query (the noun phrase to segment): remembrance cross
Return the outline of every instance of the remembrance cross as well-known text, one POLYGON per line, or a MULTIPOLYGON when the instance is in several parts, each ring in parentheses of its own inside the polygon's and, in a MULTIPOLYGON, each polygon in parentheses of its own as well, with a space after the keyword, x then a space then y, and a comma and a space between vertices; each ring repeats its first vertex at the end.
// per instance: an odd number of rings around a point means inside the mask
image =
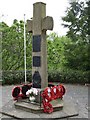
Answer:
POLYGON ((32 46, 32 84, 34 88, 44 88, 48 86, 48 82, 47 67, 47 48, 46 35, 46 31, 48 30, 52 30, 53 28, 53 18, 48 16, 46 16, 46 4, 41 2, 38 2, 33 4, 33 16, 32 20, 28 20, 27 23, 27 27, 28 31, 33 33, 32 46))

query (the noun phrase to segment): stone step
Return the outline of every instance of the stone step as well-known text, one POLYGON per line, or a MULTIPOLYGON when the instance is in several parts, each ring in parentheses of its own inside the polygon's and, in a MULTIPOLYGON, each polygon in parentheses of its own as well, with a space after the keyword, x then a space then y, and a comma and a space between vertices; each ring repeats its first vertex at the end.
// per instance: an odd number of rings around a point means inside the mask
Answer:
POLYGON ((39 119, 44 118, 51 119, 51 118, 55 119, 53 118, 58 119, 69 118, 75 116, 79 115, 78 114, 77 110, 76 109, 74 104, 71 100, 67 99, 66 101, 64 98, 63 102, 64 104, 62 105, 64 105, 62 110, 54 112, 50 114, 44 113, 45 112, 41 113, 36 113, 28 112, 22 109, 16 109, 15 105, 13 104, 17 102, 12 100, 11 100, 6 104, 4 104, 6 105, 2 107, 2 113, 6 115, 8 115, 12 117, 20 119, 19 118, 23 119, 21 118, 41 118, 39 119))
MULTIPOLYGON (((37 113, 43 113, 43 107, 41 103, 41 106, 38 104, 34 102, 32 103, 31 104, 29 100, 28 102, 27 98, 26 100, 22 100, 14 103, 15 107, 19 109, 24 110, 28 112, 37 113)), ((57 99, 58 100, 54 100, 50 102, 52 104, 54 111, 58 111, 62 110, 63 106, 63 100, 57 99)))

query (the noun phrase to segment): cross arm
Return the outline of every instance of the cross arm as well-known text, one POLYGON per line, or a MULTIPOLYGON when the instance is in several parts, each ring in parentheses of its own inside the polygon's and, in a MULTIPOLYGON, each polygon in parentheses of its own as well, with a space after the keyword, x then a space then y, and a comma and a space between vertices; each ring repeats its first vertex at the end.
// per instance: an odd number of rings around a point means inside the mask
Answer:
POLYGON ((43 17, 42 24, 42 30, 53 30, 53 23, 54 25, 53 18, 48 16, 44 18, 43 17))
POLYGON ((27 30, 28 32, 32 32, 33 30, 33 21, 31 20, 27 20, 27 30))

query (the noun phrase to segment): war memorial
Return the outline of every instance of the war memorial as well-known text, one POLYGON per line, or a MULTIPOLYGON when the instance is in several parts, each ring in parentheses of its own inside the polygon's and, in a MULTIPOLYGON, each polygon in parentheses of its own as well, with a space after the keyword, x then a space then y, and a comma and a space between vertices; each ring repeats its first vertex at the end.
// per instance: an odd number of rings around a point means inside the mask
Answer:
POLYGON ((77 116, 78 114, 72 101, 64 99, 64 95, 65 95, 67 91, 63 84, 61 83, 53 85, 55 84, 52 84, 48 83, 47 56, 47 51, 46 32, 48 30, 53 30, 54 22, 53 18, 49 16, 46 16, 46 4, 41 2, 38 2, 33 4, 33 15, 32 20, 27 20, 27 28, 28 32, 32 32, 32 83, 28 83, 21 86, 15 86, 12 91, 12 94, 14 101, 13 100, 8 103, 3 109, 2 111, 6 114, 12 116, 16 118, 58 118, 63 119, 61 118, 66 118, 74 116, 77 116))

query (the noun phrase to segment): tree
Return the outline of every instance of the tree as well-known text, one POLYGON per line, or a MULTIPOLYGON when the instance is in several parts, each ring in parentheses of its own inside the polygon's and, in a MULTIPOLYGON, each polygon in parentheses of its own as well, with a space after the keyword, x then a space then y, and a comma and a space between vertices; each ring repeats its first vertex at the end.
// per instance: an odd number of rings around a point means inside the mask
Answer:
POLYGON ((74 41, 78 39, 78 37, 80 37, 85 41, 87 37, 87 36, 89 33, 87 32, 89 28, 90 29, 89 23, 90 25, 90 18, 89 20, 90 15, 89 10, 90 12, 90 1, 86 2, 87 3, 83 2, 71 2, 70 4, 70 8, 68 8, 66 12, 66 16, 61 19, 66 23, 62 24, 65 26, 63 27, 68 27, 69 29, 68 33, 67 31, 67 36, 73 39, 74 41))
POLYGON ((81 70, 86 71, 90 69, 88 52, 87 52, 89 48, 88 49, 89 46, 83 44, 79 42, 80 43, 71 42, 69 43, 64 45, 64 52, 65 58, 67 61, 64 65, 69 68, 72 69, 77 70, 81 70))
MULTIPOLYGON (((12 26, 10 27, 8 26, 4 23, 2 23, 2 69, 5 70, 20 70, 24 69, 24 45, 23 30, 24 26, 23 28, 24 23, 23 21, 19 21, 19 22, 15 19, 13 22, 12 26)), ((26 35, 27 37, 27 42, 26 40, 27 48, 27 61, 30 61, 28 62, 27 63, 27 69, 31 69, 31 36, 28 32, 26 35)))
POLYGON ((65 17, 62 18, 63 21, 67 23, 63 24, 65 26, 63 27, 68 27, 69 29, 67 33, 67 35, 70 39, 71 37, 72 42, 73 43, 71 43, 66 46, 65 45, 65 50, 64 54, 66 59, 67 59, 67 63, 64 65, 66 66, 73 69, 84 70, 84 71, 86 70, 90 70, 90 51, 89 53, 90 47, 90 2, 89 0, 86 2, 77 2, 75 1, 70 3, 70 8, 68 8, 66 13, 67 13, 65 17))
POLYGON ((53 33, 51 34, 47 37, 47 41, 48 45, 47 43, 48 47, 48 69, 51 70, 59 70, 63 68, 65 66, 63 66, 66 62, 66 60, 64 54, 64 46, 66 42, 67 44, 72 41, 68 38, 66 37, 60 37, 55 33, 53 33))

